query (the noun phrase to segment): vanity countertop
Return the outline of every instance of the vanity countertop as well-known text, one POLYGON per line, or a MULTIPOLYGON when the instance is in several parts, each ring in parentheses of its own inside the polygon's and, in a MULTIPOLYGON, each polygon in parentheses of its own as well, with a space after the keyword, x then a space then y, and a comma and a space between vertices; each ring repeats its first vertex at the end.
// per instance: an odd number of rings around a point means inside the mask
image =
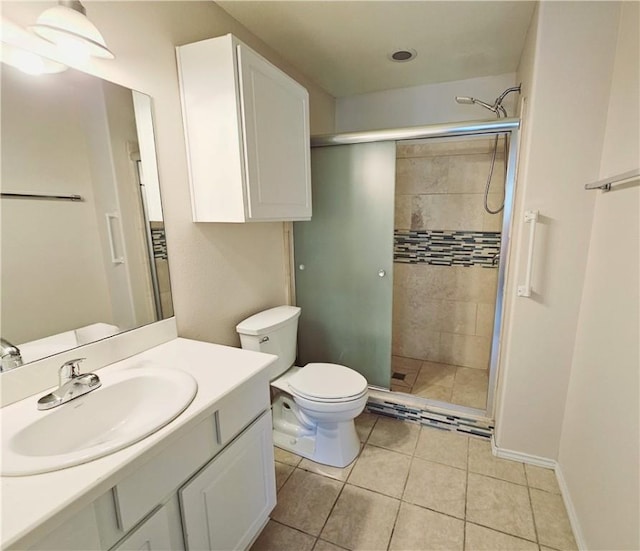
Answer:
MULTIPOLYGON (((254 375, 262 376, 268 385, 267 367, 275 360, 275 356, 181 338, 169 342, 98 370, 98 374, 105 382, 112 371, 137 367, 158 367, 177 368, 192 375, 197 380, 198 390, 193 402, 174 420, 150 436, 126 448, 101 458, 79 465, 52 472, 28 476, 0 477, 2 508, 1 537, 0 548, 19 547, 25 536, 41 537, 78 512, 120 481, 130 475, 148 460, 208 416, 212 415, 218 400, 254 375)), ((3 415, 11 415, 12 404, 0 410, 3 415)), ((46 392, 28 398, 36 409, 37 398, 46 392)), ((61 427, 61 430, 73 430, 73 427, 61 427)))

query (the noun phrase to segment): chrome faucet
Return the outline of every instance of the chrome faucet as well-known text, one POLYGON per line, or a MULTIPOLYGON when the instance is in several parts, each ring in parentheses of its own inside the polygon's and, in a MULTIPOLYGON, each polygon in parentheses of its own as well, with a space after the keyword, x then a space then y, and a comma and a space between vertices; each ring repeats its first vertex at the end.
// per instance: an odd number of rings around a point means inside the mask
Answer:
POLYGON ((38 410, 44 410, 51 409, 99 388, 101 384, 99 377, 95 374, 91 373, 80 374, 80 369, 79 364, 86 358, 80 358, 71 360, 62 365, 59 370, 59 387, 53 392, 42 397, 38 401, 38 410))
POLYGON ((1 362, 0 369, 1 372, 7 371, 21 366, 23 362, 20 351, 17 347, 5 339, 0 336, 0 358, 1 362))

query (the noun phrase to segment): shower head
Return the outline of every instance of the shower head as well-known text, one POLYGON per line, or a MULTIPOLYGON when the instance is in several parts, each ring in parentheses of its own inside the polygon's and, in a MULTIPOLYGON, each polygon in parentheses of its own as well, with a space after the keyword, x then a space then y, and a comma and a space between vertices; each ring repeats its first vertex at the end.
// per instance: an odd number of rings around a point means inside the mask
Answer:
POLYGON ((506 89, 496 100, 493 105, 491 105, 481 100, 467 96, 456 96, 455 101, 460 104, 477 104, 495 113, 498 118, 502 117, 507 117, 507 113, 505 109, 502 105, 502 102, 508 94, 515 91, 520 92, 520 85, 506 89))
POLYGON ((480 105, 493 112, 499 117, 498 108, 497 106, 493 106, 481 100, 472 97, 464 96, 456 96, 455 99, 457 103, 462 104, 476 104, 480 105))

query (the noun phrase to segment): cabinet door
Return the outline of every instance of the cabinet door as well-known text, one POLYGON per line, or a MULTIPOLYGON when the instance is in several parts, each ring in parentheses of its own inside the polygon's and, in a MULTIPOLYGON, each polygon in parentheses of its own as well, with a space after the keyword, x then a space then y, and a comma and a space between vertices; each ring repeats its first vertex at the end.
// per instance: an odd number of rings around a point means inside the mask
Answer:
POLYGON ((240 43, 237 50, 240 78, 242 115, 243 119, 247 202, 247 215, 250 220, 307 220, 311 218, 310 153, 308 93, 306 89, 240 43))
POLYGON ((171 536, 172 525, 175 526, 176 522, 172 523, 168 513, 168 509, 165 505, 157 511, 141 525, 136 529, 122 542, 111 551, 170 551, 175 549, 171 536))
POLYGON ((179 514, 177 501, 171 501, 159 509, 132 532, 118 545, 111 551, 177 551, 183 548, 179 514))
POLYGON ((267 411, 197 475, 179 491, 181 505, 186 546, 188 550, 240 550, 246 548, 266 521, 276 502, 274 462, 272 439, 271 412, 267 411))

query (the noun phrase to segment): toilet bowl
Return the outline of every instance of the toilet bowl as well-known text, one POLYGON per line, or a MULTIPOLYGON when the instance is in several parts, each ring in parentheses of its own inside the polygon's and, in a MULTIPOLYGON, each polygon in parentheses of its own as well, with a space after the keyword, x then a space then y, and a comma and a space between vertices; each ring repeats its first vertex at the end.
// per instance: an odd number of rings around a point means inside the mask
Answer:
POLYGON ((280 306, 254 315, 237 325, 236 330, 240 335, 242 348, 274 354, 278 359, 269 367, 271 385, 276 393, 272 404, 273 416, 273 439, 275 445, 319 463, 337 467, 345 467, 355 459, 360 449, 360 444, 355 427, 354 419, 363 411, 367 401, 368 391, 366 379, 354 370, 342 365, 326 363, 310 363, 303 367, 294 366, 298 320, 301 312, 300 308, 291 306, 280 306))

